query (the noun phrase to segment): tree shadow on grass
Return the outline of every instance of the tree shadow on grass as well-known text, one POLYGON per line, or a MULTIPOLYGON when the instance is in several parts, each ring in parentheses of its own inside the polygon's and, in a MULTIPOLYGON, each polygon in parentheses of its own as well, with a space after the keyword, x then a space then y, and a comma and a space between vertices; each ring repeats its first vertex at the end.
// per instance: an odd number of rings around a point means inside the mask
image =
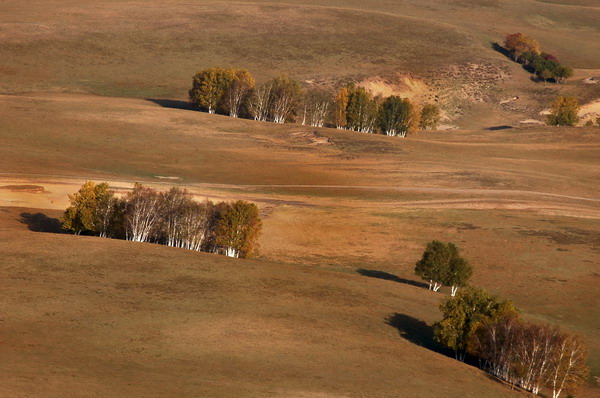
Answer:
POLYGON ((58 233, 66 233, 62 228, 60 220, 55 218, 49 217, 42 213, 29 213, 25 212, 20 214, 20 218, 19 221, 27 226, 29 230, 35 232, 58 233))
POLYGON ((188 110, 192 110, 196 111, 198 109, 188 101, 177 100, 165 99, 159 99, 147 98, 146 100, 154 103, 162 107, 166 108, 177 109, 188 110))
POLYGON ((491 45, 492 49, 502 54, 511 60, 514 61, 513 56, 510 50, 507 49, 497 42, 491 42, 491 45))
POLYGON ((385 323, 397 329, 401 337, 417 345, 447 356, 453 356, 452 351, 445 348, 434 340, 434 336, 433 327, 423 321, 406 314, 395 313, 386 318, 385 323))
POLYGON ((428 288, 428 285, 425 283, 407 279, 401 278, 393 274, 386 272, 377 270, 361 269, 357 269, 357 273, 358 273, 364 276, 381 279, 388 280, 413 286, 425 288, 428 288))

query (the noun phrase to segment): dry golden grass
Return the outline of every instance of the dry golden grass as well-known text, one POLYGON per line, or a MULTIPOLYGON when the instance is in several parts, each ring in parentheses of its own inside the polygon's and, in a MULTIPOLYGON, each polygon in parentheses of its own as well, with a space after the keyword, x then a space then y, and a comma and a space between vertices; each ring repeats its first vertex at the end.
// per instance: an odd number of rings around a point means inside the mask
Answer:
POLYGON ((3 292, 0 347, 3 396, 270 396, 327 397, 356 396, 491 397, 517 394, 477 371, 435 352, 429 325, 438 318, 437 304, 446 295, 427 292, 413 276, 413 267, 428 240, 455 241, 475 267, 474 283, 515 302, 526 317, 563 326, 582 335, 589 347, 592 378, 580 397, 598 396, 600 371, 599 281, 600 245, 600 138, 597 128, 516 128, 494 131, 483 128, 513 125, 526 118, 543 119, 539 114, 556 94, 576 95, 584 104, 600 98, 600 86, 581 83, 600 71, 600 54, 597 50, 599 7, 592 0, 429 0, 375 1, 343 0, 218 2, 214 1, 27 1, 6 0, 0 3, 0 285, 3 292), (334 84, 350 79, 376 82, 384 92, 402 89, 392 82, 406 77, 425 97, 438 95, 464 130, 424 133, 404 140, 293 125, 282 126, 190 112, 184 101, 193 72, 214 65, 245 67, 262 80, 284 71, 299 79, 334 84), (86 179, 106 180, 123 193, 137 180, 162 189, 175 184, 189 189, 199 198, 252 200, 259 204, 265 223, 258 260, 242 261, 155 246, 31 231, 54 229, 68 198, 86 179), (490 44, 517 30, 537 38, 545 49, 579 70, 567 85, 537 85, 521 67, 493 50, 490 44), (499 103, 518 95, 520 100, 499 103))
MULTIPOLYGON (((74 192, 85 179, 108 180, 122 191, 138 180, 163 189, 175 184, 189 188, 200 198, 228 199, 241 198, 258 202, 264 218, 261 255, 254 267, 281 268, 291 279, 314 273, 320 279, 316 286, 335 286, 342 281, 352 281, 374 300, 386 302, 388 292, 425 301, 412 316, 431 324, 437 317, 436 304, 444 297, 404 284, 360 276, 356 270, 385 272, 409 283, 416 283, 412 270, 426 242, 432 239, 455 241, 477 268, 473 282, 515 302, 531 318, 557 324, 581 334, 590 347, 593 375, 598 375, 600 352, 597 309, 600 301, 596 287, 600 229, 600 205, 597 183, 600 172, 600 139, 594 129, 528 128, 493 131, 430 132, 403 139, 289 125, 275 125, 162 107, 150 101, 77 95, 4 96, 0 100, 4 125, 0 148, 1 181, 0 205, 65 209, 67 193, 74 192)), ((163 260, 173 253, 167 249, 94 239, 18 232, 5 248, 11 272, 56 252, 44 262, 69 274, 73 268, 61 269, 63 261, 74 261, 96 244, 103 262, 114 264, 121 258, 136 265, 139 257, 158 256, 153 264, 176 271, 179 260, 163 260), (47 249, 39 247, 40 238, 52 240, 47 249)), ((250 381, 260 369, 249 364, 239 384, 232 373, 218 379, 225 384, 247 387, 248 395, 269 395, 271 390, 255 390, 250 381)), ((357 322, 386 330, 383 312, 400 312, 407 304, 392 298, 384 311, 357 322)), ((319 391, 334 395, 376 388, 360 379, 347 390, 340 390, 317 383, 319 391)), ((235 344, 225 335, 222 344, 243 352, 256 341, 251 328, 235 344)), ((279 375, 280 385, 304 392, 308 376, 279 375)), ((326 356, 355 344, 342 339, 339 347, 315 349, 326 356)), ((264 314, 244 318, 245 325, 265 321, 260 317, 278 308, 274 305, 263 308, 264 314)), ((413 390, 426 396, 440 390, 421 390, 428 382, 420 378, 413 390)), ((128 277, 131 284, 152 284, 153 275, 141 281, 138 274, 128 277)), ((186 270, 194 269, 194 253, 183 253, 186 270)), ((291 282, 279 286, 273 294, 288 296, 291 282)), ((379 366, 362 364, 369 374, 383 372, 379 366)), ((265 324, 265 333, 275 333, 281 325, 265 324)), ((333 312, 346 307, 341 296, 339 306, 327 301, 333 312)), ((143 323, 156 316, 145 314, 131 320, 143 323)), ((395 349, 402 350, 408 343, 397 337, 395 349)), ((164 312, 183 317, 173 306, 164 312)), ((19 224, 14 221, 7 235, 12 236, 19 224)), ((233 261, 229 275, 243 263, 233 261)), ((185 332, 173 340, 190 341, 185 332)), ((216 355, 223 361, 229 354, 223 351, 216 355)), ((289 358, 281 351, 277 361, 289 358)), ((380 386, 398 387, 385 381, 380 386)), ((13 210, 8 219, 19 218, 13 210)), ((154 354, 165 347, 154 346, 154 354)), ((82 346, 83 354, 92 348, 82 346)), ((360 363, 354 356, 349 363, 360 363)), ((302 280, 299 285, 314 283, 302 280)))
MULTIPOLYGON (((153 245, 28 231, 22 219, 35 229, 35 216, 29 209, 1 208, 0 213, 0 238, 3 242, 0 284, 3 292, 2 336, 0 369, 3 375, 0 395, 14 397, 39 396, 49 397, 136 396, 154 397, 175 396, 246 397, 338 397, 355 396, 386 397, 400 395, 428 397, 509 397, 520 395, 486 377, 482 372, 402 338, 398 327, 411 339, 431 348, 430 324, 438 315, 435 307, 439 298, 424 289, 361 276, 260 261, 237 261, 220 256, 174 249, 153 245), (394 327, 386 322, 392 316, 394 327)), ((43 222, 45 217, 38 213, 37 220, 43 222)), ((50 218, 59 212, 45 212, 50 218)))

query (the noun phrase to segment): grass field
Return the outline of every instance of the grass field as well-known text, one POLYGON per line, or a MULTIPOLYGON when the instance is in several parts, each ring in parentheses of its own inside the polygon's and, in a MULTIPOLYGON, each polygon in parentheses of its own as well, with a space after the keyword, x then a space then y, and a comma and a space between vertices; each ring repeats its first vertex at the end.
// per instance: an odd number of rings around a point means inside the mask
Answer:
POLYGON ((539 113, 556 94, 576 95, 584 103, 600 99, 600 84, 584 84, 582 79, 600 74, 599 28, 600 8, 594 0, 363 1, 347 0, 213 2, 209 1, 7 1, 0 2, 0 242, 0 306, 0 365, 3 375, 1 396, 258 396, 323 398, 348 396, 491 397, 525 396, 444 355, 431 339, 431 324, 439 318, 438 305, 448 292, 430 293, 414 275, 413 268, 428 240, 454 241, 475 267, 473 283, 514 302, 528 319, 552 323, 581 334, 589 347, 592 376, 577 397, 596 397, 600 392, 600 270, 600 137, 598 128, 518 127, 523 118, 544 119, 539 113), (414 89, 413 95, 444 100, 458 130, 421 133, 402 139, 293 125, 274 125, 191 111, 184 99, 194 71, 213 65, 246 67, 262 81, 278 73, 334 85, 351 78, 388 91, 414 89), (162 189, 175 185, 187 188, 200 199, 256 201, 265 224, 258 258, 244 261, 150 245, 60 234, 58 219, 71 194, 86 180, 107 181, 122 194, 137 181, 162 189), (516 30, 538 38, 544 48, 578 70, 567 85, 536 84, 522 68, 491 48, 491 43, 516 30), (519 99, 502 105, 499 101, 519 95, 519 99))
MULTIPOLYGON (((331 130, 254 122, 159 106, 152 101, 59 94, 28 96, 5 96, 0 99, 5 122, 0 151, 2 174, 0 205, 57 209, 41 213, 55 219, 67 205, 67 193, 74 192, 85 179, 108 180, 121 191, 137 180, 163 189, 175 184, 189 188, 200 198, 209 197, 218 200, 240 198, 258 202, 265 224, 258 264, 271 264, 269 270, 298 268, 299 274, 324 271, 324 285, 349 278, 357 284, 371 283, 373 300, 383 300, 387 290, 410 295, 407 285, 360 276, 359 271, 375 276, 390 275, 416 285, 412 269, 426 242, 432 239, 455 241, 476 267, 474 283, 513 301, 531 318, 558 324, 583 335, 591 350, 590 365, 598 376, 599 363, 597 267, 600 247, 600 205, 596 182, 600 173, 600 141, 594 129, 566 129, 526 128, 484 132, 470 131, 424 133, 405 140, 331 130)), ((443 296, 417 289, 426 299, 428 310, 418 314, 429 325, 437 318, 436 305, 443 296)), ((70 237, 21 231, 18 240, 60 239, 69 241, 70 237)), ((80 238, 112 254, 111 244, 129 251, 127 243, 80 238)), ((62 242, 54 260, 47 261, 60 269, 62 261, 76 261, 62 242)), ((11 243, 9 255, 20 257, 25 246, 35 256, 37 245, 24 244, 18 249, 11 243)), ((267 393, 248 386, 248 395, 267 393)), ((138 255, 121 253, 121 257, 134 260, 138 255)), ((11 210, 8 220, 20 218, 11 210)), ((288 283, 277 294, 287 294, 288 283)), ((27 209, 32 218, 39 211, 27 209)), ((268 271, 265 278, 279 278, 268 271)), ((385 381, 380 388, 396 385, 385 381)), ((415 387, 424 397, 430 394, 415 387)), ((165 249, 150 247, 153 252, 165 249)))

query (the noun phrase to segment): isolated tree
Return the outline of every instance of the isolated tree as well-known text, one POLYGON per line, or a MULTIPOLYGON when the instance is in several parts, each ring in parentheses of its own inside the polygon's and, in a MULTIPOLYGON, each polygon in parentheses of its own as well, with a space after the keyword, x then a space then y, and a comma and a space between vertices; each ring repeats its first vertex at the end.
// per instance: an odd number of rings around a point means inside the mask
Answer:
POLYGON ((312 88, 306 91, 303 99, 301 125, 309 125, 315 127, 323 127, 329 115, 331 107, 331 94, 329 91, 319 88, 312 88))
POLYGON ((162 203, 161 196, 157 191, 151 188, 142 186, 142 184, 136 183, 132 191, 125 196, 125 212, 124 216, 125 222, 126 239, 131 241, 140 242, 148 242, 158 230, 160 220, 162 203))
POLYGON ((68 196, 71 204, 66 210, 62 218, 62 222, 63 228, 76 234, 87 233, 96 234, 102 237, 109 237, 114 234, 117 214, 118 200, 110 189, 109 185, 105 182, 96 185, 92 180, 84 183, 77 193, 68 196))
POLYGON ((452 243, 447 244, 435 240, 428 243, 421 259, 416 264, 415 269, 415 273, 425 280, 429 281, 429 290, 437 291, 444 285, 451 286, 451 291, 453 297, 455 295, 459 287, 465 286, 472 274, 472 268, 467 261, 460 256, 458 247, 452 243))
POLYGON ((238 117, 242 108, 242 105, 247 101, 248 97, 255 85, 255 79, 247 70, 243 69, 234 70, 233 75, 233 79, 228 87, 225 95, 226 99, 227 111, 231 117, 238 117))
POLYGON ((562 126, 574 126, 579 120, 578 114, 579 108, 578 101, 572 97, 559 96, 551 103, 551 112, 548 116, 547 122, 549 125, 562 126))
POLYGON ((257 241, 262 229, 262 224, 257 206, 253 203, 249 203, 244 201, 238 201, 227 205, 220 210, 219 218, 216 224, 215 241, 216 245, 222 248, 227 256, 232 257, 249 257, 257 250, 257 241))
POLYGON ((443 316, 442 320, 434 324, 434 336, 435 340, 454 351, 457 359, 463 360, 468 349, 473 335, 478 328, 481 322, 489 318, 493 318, 502 313, 514 310, 514 308, 510 302, 500 302, 494 297, 489 295, 485 290, 472 287, 469 287, 460 291, 454 297, 450 297, 439 306, 443 316))
POLYGON ((339 129, 343 129, 347 128, 347 111, 349 96, 349 87, 345 87, 340 90, 336 96, 334 104, 334 113, 333 117, 335 126, 339 129))
POLYGON ((437 128, 441 118, 440 110, 438 106, 434 104, 427 104, 422 107, 419 127, 423 130, 435 129, 437 128))
POLYGON ((271 108, 273 85, 273 81, 269 81, 253 90, 250 94, 248 101, 248 110, 253 119, 259 121, 268 121, 270 109, 271 108))
POLYGON ((390 136, 396 136, 405 137, 413 121, 413 106, 408 99, 403 99, 397 96, 390 96, 384 100, 380 108, 379 121, 379 126, 383 134, 390 136))
POLYGON ((189 97, 191 102, 201 108, 206 109, 208 113, 215 113, 217 107, 224 103, 223 98, 235 78, 235 74, 232 69, 216 68, 208 68, 197 73, 193 78, 193 83, 192 87, 189 91, 189 97))

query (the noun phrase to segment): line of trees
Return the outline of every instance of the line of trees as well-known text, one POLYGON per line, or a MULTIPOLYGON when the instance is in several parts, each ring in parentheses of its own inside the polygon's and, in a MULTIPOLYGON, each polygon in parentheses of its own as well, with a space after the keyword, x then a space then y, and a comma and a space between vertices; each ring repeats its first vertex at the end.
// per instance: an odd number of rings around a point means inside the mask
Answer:
POLYGON ((96 235, 101 237, 124 239, 137 242, 151 242, 185 249, 223 254, 232 257, 248 257, 256 253, 262 225, 257 206, 253 203, 243 201, 214 203, 210 201, 197 202, 187 190, 174 187, 164 193, 137 183, 132 190, 122 197, 117 197, 106 182, 98 184, 88 180, 76 194, 69 195, 70 205, 63 214, 62 221, 63 228, 76 234, 96 235))
POLYGON ((260 121, 268 121, 276 123, 299 123, 316 127, 330 126, 350 130, 368 133, 379 133, 391 136, 405 136, 407 132, 436 128, 440 120, 440 110, 436 105, 428 104, 421 109, 407 99, 396 96, 385 98, 372 96, 368 91, 353 84, 346 85, 336 94, 325 88, 314 87, 304 88, 300 83, 284 74, 276 77, 260 85, 256 85, 254 77, 245 69, 218 68, 208 68, 197 73, 193 78, 192 87, 189 92, 190 101, 199 108, 210 113, 220 113, 235 117, 245 117, 260 121))
POLYGON ((576 335, 548 325, 529 322, 521 318, 516 308, 508 301, 500 301, 482 289, 468 287, 439 305, 444 318, 434 324, 434 339, 454 351, 457 359, 463 360, 467 354, 479 360, 480 366, 491 374, 516 386, 536 394, 544 388, 551 389, 553 398, 558 398, 562 391, 573 391, 585 381, 590 371, 586 365, 587 350, 581 339, 576 335))
POLYGON ((468 281, 472 275, 473 271, 472 267, 467 260, 460 255, 458 247, 454 244, 450 242, 448 244, 435 240, 428 243, 421 259, 416 263, 415 270, 416 275, 429 282, 429 289, 437 292, 442 286, 451 286, 451 296, 455 296, 459 288, 466 286, 468 281))
POLYGON ((522 64, 541 80, 545 81, 553 80, 558 84, 573 76, 573 69, 567 66, 561 65, 559 60, 555 55, 548 53, 542 51, 539 42, 535 39, 521 33, 507 34, 504 42, 504 46, 511 54, 514 60, 522 64))

